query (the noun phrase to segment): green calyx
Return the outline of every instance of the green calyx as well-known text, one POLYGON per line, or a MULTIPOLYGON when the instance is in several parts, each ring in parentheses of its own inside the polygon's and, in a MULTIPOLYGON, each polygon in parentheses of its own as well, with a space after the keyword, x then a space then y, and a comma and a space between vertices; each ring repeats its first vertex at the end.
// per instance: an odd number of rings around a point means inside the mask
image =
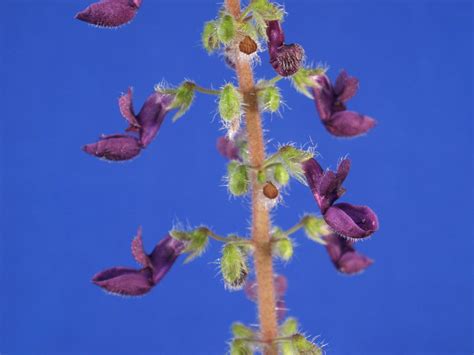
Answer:
POLYGON ((248 169, 246 165, 241 164, 236 161, 233 161, 228 164, 228 188, 232 195, 236 196, 240 196, 245 195, 248 191, 249 186, 248 169))
POLYGON ((194 99, 195 95, 195 83, 187 81, 180 85, 177 89, 167 90, 165 91, 174 94, 174 99, 169 108, 178 108, 178 112, 174 116, 172 120, 174 122, 185 114, 189 109, 194 99))
POLYGON ((274 166, 274 178, 276 182, 283 186, 287 185, 289 181, 290 177, 289 173, 283 165, 284 164, 279 163, 274 166))
POLYGON ((236 33, 236 27, 234 18, 231 15, 227 14, 223 14, 219 20, 217 30, 217 35, 219 39, 223 44, 227 44, 231 42, 234 38, 236 33))
POLYGON ((209 54, 213 52, 218 49, 220 45, 218 35, 217 36, 218 28, 218 22, 214 20, 215 21, 209 21, 205 23, 201 36, 202 45, 206 50, 209 54))
POLYGON ((259 96, 259 100, 264 111, 268 111, 274 113, 278 111, 281 103, 281 95, 278 87, 274 86, 269 86, 260 90, 258 94, 259 96))
POLYGON ((306 180, 304 176, 304 172, 301 164, 310 159, 315 155, 312 151, 298 149, 290 145, 286 145, 281 147, 278 152, 279 157, 281 158, 282 162, 286 169, 288 173, 301 182, 301 183, 306 184, 306 180))
POLYGON ((304 230, 308 238, 318 243, 325 245, 327 243, 321 238, 331 233, 329 228, 325 221, 321 218, 316 217, 311 215, 306 215, 308 216, 303 217, 302 222, 304 230))
POLYGON ((291 78, 294 88, 299 92, 311 99, 313 99, 313 94, 308 89, 317 86, 314 78, 315 76, 324 75, 327 69, 323 67, 313 68, 307 68, 301 67, 291 78))
POLYGON ((185 259, 184 263, 188 263, 201 255, 205 250, 207 246, 209 241, 209 236, 208 238, 209 231, 207 227, 200 227, 188 232, 180 230, 174 230, 170 231, 170 235, 174 238, 181 241, 185 242, 186 246, 182 253, 189 253, 188 257, 185 259))
POLYGON ((242 96, 235 86, 230 83, 221 88, 221 92, 219 98, 219 112, 222 119, 227 122, 240 118, 241 112, 242 96))
POLYGON ((230 344, 230 355, 251 355, 254 353, 252 349, 251 344, 249 344, 249 342, 244 339, 234 339, 230 344))
POLYGON ((222 250, 221 265, 221 273, 223 277, 227 287, 233 290, 237 290, 242 288, 245 282, 246 278, 248 274, 248 268, 246 264, 246 257, 241 247, 231 243, 227 243, 222 250))
POLYGON ((252 339, 255 335, 254 331, 250 328, 239 322, 236 322, 232 324, 232 333, 235 338, 243 338, 252 339))

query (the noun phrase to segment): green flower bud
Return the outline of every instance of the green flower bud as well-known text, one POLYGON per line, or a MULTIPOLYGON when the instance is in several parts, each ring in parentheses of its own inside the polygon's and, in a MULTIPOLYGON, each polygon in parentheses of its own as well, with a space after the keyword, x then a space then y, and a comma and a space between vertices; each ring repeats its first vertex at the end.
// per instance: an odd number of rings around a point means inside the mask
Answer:
POLYGON ((231 342, 230 347, 230 355, 252 355, 253 353, 252 349, 249 343, 243 339, 235 339, 231 342))
POLYGON ((266 173, 264 170, 259 170, 257 174, 257 179, 260 184, 262 184, 266 183, 267 180, 266 173))
POLYGON ((231 121, 235 119, 240 117, 241 113, 241 105, 242 99, 241 95, 237 89, 233 85, 229 83, 221 89, 221 93, 219 99, 219 111, 221 118, 225 121, 231 121))
POLYGON ((189 242, 183 252, 186 253, 190 253, 184 262, 187 263, 191 261, 201 255, 205 250, 208 244, 209 239, 208 236, 208 229, 204 227, 195 230, 189 233, 189 242))
POLYGON ((275 244, 274 246, 276 254, 283 260, 288 262, 291 258, 293 254, 293 244, 291 239, 287 237, 285 238, 279 239, 275 244))
POLYGON ((320 237, 330 234, 331 232, 325 221, 321 218, 318 218, 314 216, 308 215, 303 218, 303 224, 306 235, 311 239, 319 243, 326 244, 320 237))
POLYGON ((296 334, 292 336, 292 342, 294 347, 298 352, 298 354, 313 355, 322 355, 322 349, 315 344, 306 339, 303 335, 299 334, 296 334))
POLYGON ((217 37, 217 22, 215 21, 209 21, 205 23, 201 38, 203 46, 207 51, 209 53, 211 53, 216 50, 219 46, 219 41, 217 37))
POLYGON ((274 177, 275 181, 279 183, 280 185, 285 186, 287 183, 288 185, 289 179, 290 177, 288 172, 282 164, 276 164, 274 168, 274 177))
POLYGON ((234 39, 236 30, 235 31, 235 26, 234 19, 231 15, 225 14, 220 19, 217 32, 219 40, 225 44, 227 44, 234 39))
POLYGON ((254 333, 252 329, 239 322, 236 322, 232 324, 232 332, 235 338, 246 338, 250 339, 254 337, 254 333))
POLYGON ((189 109, 194 99, 195 93, 195 84, 191 82, 184 82, 181 86, 176 89, 175 93, 175 97, 170 107, 173 108, 179 108, 178 112, 174 116, 172 120, 174 122, 185 114, 189 109))
POLYGON ((298 321, 294 318, 290 317, 285 320, 285 321, 280 327, 280 333, 279 331, 280 336, 284 337, 288 337, 293 335, 297 333, 298 331, 298 321))
POLYGON ((242 288, 245 282, 246 278, 248 274, 248 269, 246 264, 245 257, 240 248, 236 245, 231 243, 227 243, 224 247, 222 251, 221 264, 221 273, 228 288, 237 290, 242 288))
POLYGON ((281 96, 280 92, 278 88, 274 86, 270 86, 265 88, 261 90, 259 94, 261 102, 262 106, 263 104, 263 109, 273 113, 278 111, 280 106, 281 100, 281 96))
POLYGON ((237 163, 235 167, 228 167, 229 174, 228 177, 228 188, 231 193, 235 196, 241 196, 247 193, 249 184, 248 173, 246 165, 240 165, 237 163))

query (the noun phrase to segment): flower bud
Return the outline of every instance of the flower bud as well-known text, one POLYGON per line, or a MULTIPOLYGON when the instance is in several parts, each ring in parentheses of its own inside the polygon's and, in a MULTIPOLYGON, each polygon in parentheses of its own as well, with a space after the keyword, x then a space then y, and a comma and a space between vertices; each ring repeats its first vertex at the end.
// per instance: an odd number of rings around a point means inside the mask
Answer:
POLYGON ((294 347, 298 352, 298 354, 313 355, 322 355, 322 351, 320 347, 319 347, 315 344, 311 342, 302 335, 300 334, 295 334, 292 338, 292 342, 294 347))
POLYGON ((274 168, 274 178, 276 182, 283 186, 285 186, 289 181, 289 174, 285 168, 282 164, 277 164, 274 168))
POLYGON ((247 193, 249 184, 247 167, 245 165, 241 165, 234 161, 228 164, 228 187, 230 192, 235 196, 239 196, 243 195, 247 193))
POLYGON ((235 27, 234 18, 230 15, 227 14, 222 16, 219 22, 218 28, 217 32, 219 40, 225 44, 227 44, 234 39, 235 33, 235 27))
POLYGON ((217 25, 216 21, 209 21, 205 23, 201 38, 203 46, 207 51, 209 53, 211 53, 217 49, 218 49, 219 45, 219 41, 217 37, 217 25))
POLYGON ((252 329, 239 322, 236 322, 232 324, 232 332, 235 338, 253 338, 255 334, 254 333, 252 329))
POLYGON ((273 113, 278 111, 280 106, 281 100, 281 96, 280 92, 278 88, 274 86, 270 86, 265 88, 261 90, 260 95, 262 106, 263 104, 263 109, 273 113))
POLYGON ((285 321, 280 327, 279 335, 283 337, 286 337, 291 336, 297 333, 298 331, 298 321, 294 318, 290 317, 285 320, 285 321))
POLYGON ((269 182, 267 182, 263 188, 263 195, 269 199, 275 199, 278 197, 279 193, 278 189, 277 189, 273 183, 269 182))
POLYGON ((248 55, 255 53, 257 51, 258 47, 257 43, 249 36, 245 36, 243 40, 239 43, 239 50, 243 53, 247 54, 248 55))
POLYGON ((235 339, 231 342, 230 347, 230 355, 252 355, 254 352, 252 350, 250 345, 246 340, 242 339, 235 339))
POLYGON ((260 184, 265 184, 267 180, 266 171, 264 170, 259 170, 257 173, 257 179, 260 184))
POLYGON ((246 278, 248 274, 248 270, 244 256, 241 249, 236 245, 231 243, 227 243, 224 247, 222 251, 221 264, 221 272, 227 287, 234 290, 241 289, 245 282, 246 278))
POLYGON ((221 118, 225 121, 231 121, 235 119, 240 117, 241 113, 241 104, 242 100, 241 95, 238 91, 233 85, 229 83, 221 89, 221 93, 219 99, 219 111, 221 118))
POLYGON ((291 258, 293 254, 293 245, 291 239, 287 237, 280 239, 275 243, 274 248, 274 249, 276 253, 281 259, 285 261, 289 261, 291 258))

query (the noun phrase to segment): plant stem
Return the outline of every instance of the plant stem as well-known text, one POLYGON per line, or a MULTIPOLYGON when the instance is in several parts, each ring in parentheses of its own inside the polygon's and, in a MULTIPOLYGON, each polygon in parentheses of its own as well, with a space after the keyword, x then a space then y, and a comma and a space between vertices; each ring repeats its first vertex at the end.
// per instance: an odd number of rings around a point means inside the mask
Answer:
MULTIPOLYGON (((273 341, 278 335, 275 297, 272 253, 270 239, 270 224, 269 211, 265 205, 262 190, 262 186, 258 181, 254 170, 251 175, 252 193, 252 240, 255 248, 254 261, 258 294, 258 310, 262 340, 270 345, 264 349, 264 355, 277 355, 277 349, 273 341)), ((265 160, 265 147, 261 121, 252 69, 249 60, 237 55, 236 66, 236 71, 239 82, 239 86, 244 98, 245 115, 250 163, 255 167, 261 167, 265 160)), ((237 20, 240 15, 240 0, 226 0, 227 9, 237 20)))

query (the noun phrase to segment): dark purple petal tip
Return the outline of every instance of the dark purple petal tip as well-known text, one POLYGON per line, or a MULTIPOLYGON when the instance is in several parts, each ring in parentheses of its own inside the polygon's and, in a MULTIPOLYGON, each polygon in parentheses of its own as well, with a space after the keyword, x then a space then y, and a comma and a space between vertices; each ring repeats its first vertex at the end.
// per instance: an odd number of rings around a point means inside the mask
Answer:
POLYGON ((136 270, 131 268, 121 267, 110 268, 95 275, 92 280, 94 283, 107 291, 118 295, 137 296, 142 295, 150 291, 153 286, 151 279, 151 271, 148 269, 136 270))
POLYGON ((341 111, 334 114, 328 119, 323 121, 324 125, 329 132, 335 136, 342 137, 355 137, 366 133, 376 125, 376 120, 368 116, 362 115, 356 112, 350 111, 341 111))
POLYGON ((136 138, 128 135, 116 134, 117 135, 102 136, 98 142, 85 145, 82 149, 88 154, 111 161, 122 161, 129 160, 139 155, 142 148, 140 141, 136 138))
POLYGON ((141 0, 102 0, 92 4, 75 16, 79 20, 101 27, 115 28, 128 23, 135 17, 137 11, 141 4, 141 0))
POLYGON ((330 226, 333 231, 342 236, 355 239, 359 239, 367 237, 379 229, 378 217, 373 210, 366 206, 359 206, 346 203, 338 203, 328 208, 323 217, 328 225, 330 226))
POLYGON ((168 235, 158 243, 152 252, 149 256, 150 261, 153 272, 153 281, 156 285, 167 273, 171 268, 178 257, 185 248, 185 244, 182 242, 175 239, 168 235))

